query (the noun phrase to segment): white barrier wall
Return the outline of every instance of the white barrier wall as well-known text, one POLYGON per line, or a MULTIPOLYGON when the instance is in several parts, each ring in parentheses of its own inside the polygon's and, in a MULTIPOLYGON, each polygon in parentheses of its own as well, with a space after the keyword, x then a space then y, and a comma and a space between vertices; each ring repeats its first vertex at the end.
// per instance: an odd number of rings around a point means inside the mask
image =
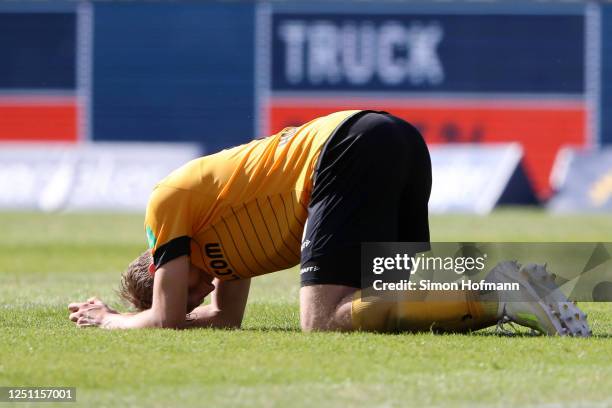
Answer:
POLYGON ((519 166, 523 155, 523 150, 519 144, 493 144, 481 145, 461 144, 457 145, 441 145, 430 147, 432 163, 433 178, 432 191, 429 206, 431 213, 459 212, 485 214, 490 212, 498 202, 506 188, 512 176, 519 166))
POLYGON ((192 144, 96 143, 80 145, 3 144, 0 150, 0 209, 53 211, 58 210, 89 210, 144 211, 149 195, 156 183, 176 168, 201 155, 199 145, 192 144))
MULTIPOLYGON (((150 193, 155 184, 176 168, 201 155, 198 146, 193 144, 144 144, 122 143, 97 143, 85 145, 3 145, 0 151, 0 209, 13 210, 39 210, 46 211, 69 210, 144 211, 150 193)), ((459 212, 485 214, 491 211, 498 202, 519 165, 523 154, 519 144, 481 145, 459 144, 455 145, 439 145, 431 147, 433 183, 430 205, 431 213, 459 212)))
POLYGON ((588 150, 567 148, 558 155, 553 174, 553 184, 559 190, 548 206, 551 211, 562 213, 567 212, 612 212, 612 148, 605 148, 601 150, 588 150))

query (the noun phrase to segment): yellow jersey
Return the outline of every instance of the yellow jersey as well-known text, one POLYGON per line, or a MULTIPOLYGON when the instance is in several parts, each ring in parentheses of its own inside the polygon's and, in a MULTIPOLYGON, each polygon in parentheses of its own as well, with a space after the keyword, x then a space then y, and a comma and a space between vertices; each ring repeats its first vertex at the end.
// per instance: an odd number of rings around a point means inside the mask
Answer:
POLYGON ((156 186, 148 203, 145 220, 145 232, 157 267, 179 256, 190 254, 191 262, 211 275, 222 280, 248 278, 292 267, 300 262, 301 240, 313 185, 313 176, 318 158, 327 140, 344 121, 360 111, 353 110, 333 113, 313 120, 299 127, 287 128, 274 135, 193 160, 171 173, 156 186))

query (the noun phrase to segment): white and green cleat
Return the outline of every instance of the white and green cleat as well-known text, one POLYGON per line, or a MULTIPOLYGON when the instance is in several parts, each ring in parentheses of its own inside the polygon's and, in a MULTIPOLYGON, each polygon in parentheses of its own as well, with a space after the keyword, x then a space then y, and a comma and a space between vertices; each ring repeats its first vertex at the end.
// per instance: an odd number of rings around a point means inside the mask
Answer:
POLYGON ((547 272, 546 265, 530 264, 523 266, 513 261, 506 261, 498 264, 487 276, 487 281, 519 284, 520 291, 499 291, 499 319, 498 330, 508 332, 503 325, 512 322, 529 328, 542 334, 551 335, 589 337, 592 333, 587 321, 587 315, 579 309, 575 303, 570 301, 555 283, 555 275, 547 272))

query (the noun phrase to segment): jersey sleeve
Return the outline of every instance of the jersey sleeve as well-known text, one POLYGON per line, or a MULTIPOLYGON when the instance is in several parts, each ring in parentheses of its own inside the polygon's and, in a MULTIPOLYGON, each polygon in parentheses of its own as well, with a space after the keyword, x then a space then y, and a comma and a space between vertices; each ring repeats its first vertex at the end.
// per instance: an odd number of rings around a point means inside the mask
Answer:
POLYGON ((178 257, 185 255, 190 255, 190 244, 192 235, 191 192, 162 185, 158 185, 152 193, 147 207, 145 219, 145 230, 149 247, 152 253, 155 266, 159 268, 164 264, 178 257))

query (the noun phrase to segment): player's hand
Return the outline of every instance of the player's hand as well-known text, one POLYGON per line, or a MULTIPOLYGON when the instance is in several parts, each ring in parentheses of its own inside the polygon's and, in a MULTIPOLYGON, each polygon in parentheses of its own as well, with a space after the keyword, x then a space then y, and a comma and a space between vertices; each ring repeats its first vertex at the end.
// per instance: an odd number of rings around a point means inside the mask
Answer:
POLYGON ((103 327, 108 316, 112 314, 117 314, 117 312, 95 297, 90 299, 86 302, 80 303, 73 303, 69 304, 68 308, 71 313, 69 317, 71 321, 75 322, 78 327, 103 327))

